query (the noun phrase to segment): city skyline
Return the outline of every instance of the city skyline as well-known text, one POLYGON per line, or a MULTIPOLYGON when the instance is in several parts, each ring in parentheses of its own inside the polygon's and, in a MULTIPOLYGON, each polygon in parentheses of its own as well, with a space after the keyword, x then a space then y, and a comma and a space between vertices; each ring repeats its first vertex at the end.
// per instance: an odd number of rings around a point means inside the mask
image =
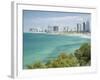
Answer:
POLYGON ((31 10, 33 11, 29 10, 24 10, 23 13, 23 20, 24 32, 29 32, 29 29, 34 27, 41 28, 48 28, 48 26, 61 26, 62 27, 63 26, 68 27, 68 26, 73 29, 75 27, 77 27, 77 24, 82 24, 84 22, 89 22, 90 23, 91 18, 91 14, 87 13, 82 13, 68 12, 62 12, 48 11, 37 11, 31 10))
POLYGON ((65 32, 63 33, 67 32, 71 32, 84 33, 88 33, 86 32, 90 33, 91 32, 90 28, 90 24, 87 20, 87 22, 83 22, 82 24, 76 24, 76 26, 72 28, 68 26, 48 26, 47 28, 37 27, 33 27, 29 29, 29 32, 34 33, 61 33, 65 32))

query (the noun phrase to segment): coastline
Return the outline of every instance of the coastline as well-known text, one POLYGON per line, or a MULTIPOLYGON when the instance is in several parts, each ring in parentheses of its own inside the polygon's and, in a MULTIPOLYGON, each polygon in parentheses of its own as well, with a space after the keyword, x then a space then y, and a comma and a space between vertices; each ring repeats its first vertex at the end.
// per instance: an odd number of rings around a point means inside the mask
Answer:
MULTIPOLYGON (((77 32, 73 33, 75 32, 65 33, 61 33, 57 32, 53 33, 42 33, 38 32, 40 33, 34 33, 35 34, 42 34, 49 35, 47 34, 52 35, 57 35, 70 36, 78 36, 78 37, 90 39, 91 37, 91 33, 75 33, 77 32)), ((34 32, 23 32, 26 33, 32 33, 34 32)))
POLYGON ((46 33, 49 34, 54 35, 58 35, 71 36, 76 36, 84 38, 86 38, 90 39, 91 37, 91 33, 78 33, 74 32, 66 33, 62 33, 56 32, 58 33, 46 33))

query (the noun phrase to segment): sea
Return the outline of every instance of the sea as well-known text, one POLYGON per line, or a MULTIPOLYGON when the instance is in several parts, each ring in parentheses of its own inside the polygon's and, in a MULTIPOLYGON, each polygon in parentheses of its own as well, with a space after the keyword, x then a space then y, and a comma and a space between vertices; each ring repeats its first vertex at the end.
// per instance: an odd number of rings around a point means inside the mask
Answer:
POLYGON ((26 69, 27 68, 26 65, 32 64, 39 61, 43 62, 47 62, 49 60, 56 58, 59 54, 64 53, 69 54, 73 54, 76 49, 80 48, 80 46, 84 43, 90 43, 91 39, 89 38, 82 37, 80 36, 61 35, 48 34, 40 33, 23 33, 23 69, 26 69))

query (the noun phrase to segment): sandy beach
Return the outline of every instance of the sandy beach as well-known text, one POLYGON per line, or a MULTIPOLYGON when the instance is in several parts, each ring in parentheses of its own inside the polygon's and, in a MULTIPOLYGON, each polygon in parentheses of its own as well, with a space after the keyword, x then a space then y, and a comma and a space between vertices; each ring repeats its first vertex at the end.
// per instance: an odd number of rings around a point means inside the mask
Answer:
POLYGON ((84 38, 91 38, 91 33, 47 33, 49 34, 56 35, 60 35, 73 36, 78 36, 84 38))

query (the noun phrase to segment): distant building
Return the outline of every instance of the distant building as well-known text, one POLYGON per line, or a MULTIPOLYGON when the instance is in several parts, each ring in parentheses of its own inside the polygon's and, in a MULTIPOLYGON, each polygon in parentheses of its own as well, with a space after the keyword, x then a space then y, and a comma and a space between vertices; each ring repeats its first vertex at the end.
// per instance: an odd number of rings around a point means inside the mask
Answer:
POLYGON ((77 32, 79 32, 79 24, 77 24, 77 32))
POLYGON ((57 26, 53 26, 53 30, 54 32, 58 32, 59 31, 59 27, 57 26))
POLYGON ((87 20, 86 25, 86 32, 90 32, 90 24, 87 20))
POLYGON ((80 32, 82 32, 83 31, 82 26, 82 24, 78 24, 80 25, 80 32))
POLYGON ((84 21, 83 24, 83 32, 86 32, 86 25, 84 21))
POLYGON ((85 33, 86 32, 90 32, 90 25, 89 21, 87 21, 80 23, 76 23, 76 26, 65 26, 67 25, 63 26, 56 26, 58 25, 53 26, 41 27, 36 26, 38 27, 36 27, 30 28, 29 31, 35 33, 47 33, 60 32, 76 32, 81 33, 81 32, 85 33))
POLYGON ((69 27, 67 27, 67 33, 69 31, 69 27))
POLYGON ((82 33, 86 32, 90 32, 90 25, 88 21, 86 22, 81 23, 83 24, 77 24, 76 31, 77 32, 84 32, 82 33))
POLYGON ((83 29, 82 24, 77 24, 76 32, 83 32, 83 29))
POLYGON ((52 32, 53 30, 52 26, 48 26, 48 32, 52 32))

